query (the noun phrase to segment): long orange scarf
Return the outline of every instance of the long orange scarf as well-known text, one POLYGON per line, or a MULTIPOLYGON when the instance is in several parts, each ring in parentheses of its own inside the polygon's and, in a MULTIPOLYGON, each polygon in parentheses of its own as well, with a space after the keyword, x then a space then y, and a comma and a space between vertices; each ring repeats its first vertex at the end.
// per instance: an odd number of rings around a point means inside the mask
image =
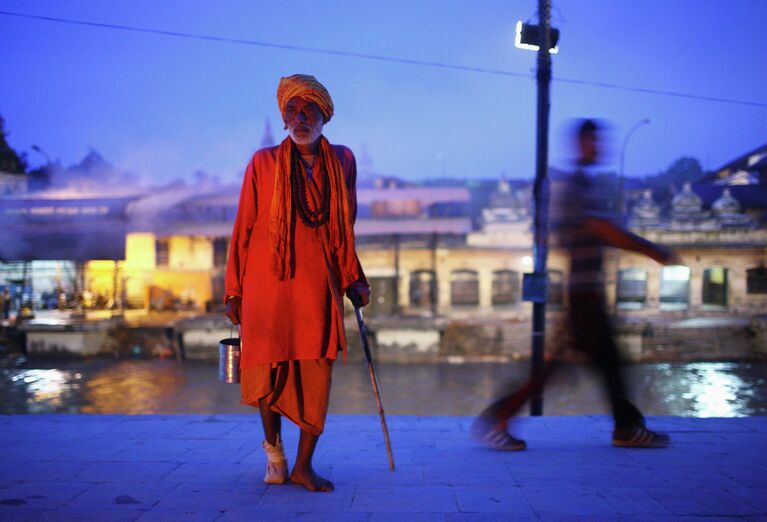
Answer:
MULTIPOLYGON (((346 183, 340 162, 327 139, 321 135, 318 153, 326 171, 330 185, 330 211, 327 223, 331 245, 340 272, 342 291, 359 277, 353 271, 356 266, 354 235, 346 183)), ((278 280, 286 280, 292 277, 293 258, 294 254, 291 250, 290 232, 295 215, 292 190, 290 179, 291 173, 291 155, 294 144, 288 136, 278 147, 277 153, 273 195, 271 206, 269 233, 273 250, 273 268, 278 280)))

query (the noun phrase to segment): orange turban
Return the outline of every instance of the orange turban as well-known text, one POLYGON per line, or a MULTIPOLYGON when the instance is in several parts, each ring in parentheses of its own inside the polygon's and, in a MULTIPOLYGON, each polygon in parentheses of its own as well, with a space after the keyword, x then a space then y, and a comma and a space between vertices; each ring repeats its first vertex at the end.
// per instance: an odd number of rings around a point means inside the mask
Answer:
POLYGON ((326 123, 331 119, 334 113, 334 107, 332 99, 326 88, 312 75, 295 74, 290 76, 281 78, 277 91, 277 95, 278 105, 284 119, 286 106, 289 100, 294 97, 299 97, 305 100, 313 102, 317 104, 323 114, 326 123))

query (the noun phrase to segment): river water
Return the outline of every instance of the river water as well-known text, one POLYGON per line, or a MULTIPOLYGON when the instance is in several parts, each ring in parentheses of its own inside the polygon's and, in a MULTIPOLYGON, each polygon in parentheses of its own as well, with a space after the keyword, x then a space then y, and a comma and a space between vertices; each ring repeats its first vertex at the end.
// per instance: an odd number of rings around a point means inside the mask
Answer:
MULTIPOLYGON (((239 404, 239 386, 220 383, 217 378, 217 365, 190 361, 93 359, 89 361, 48 363, 30 362, 23 367, 0 369, 0 414, 45 413, 115 413, 119 414, 246 413, 255 410, 239 404)), ((632 399, 645 414, 699 417, 725 417, 767 415, 767 362, 732 363, 728 362, 664 363, 630 365, 626 371, 632 399)), ((528 369, 528 362, 506 363, 424 364, 381 364, 377 366, 384 407, 388 414, 427 415, 475 415, 501 391, 522 381, 528 369)), ((596 376, 585 365, 571 364, 555 375, 545 391, 544 410, 545 415, 579 415, 608 413, 609 409, 596 376)), ((339 363, 335 366, 330 413, 376 413, 376 407, 365 363, 339 363)))

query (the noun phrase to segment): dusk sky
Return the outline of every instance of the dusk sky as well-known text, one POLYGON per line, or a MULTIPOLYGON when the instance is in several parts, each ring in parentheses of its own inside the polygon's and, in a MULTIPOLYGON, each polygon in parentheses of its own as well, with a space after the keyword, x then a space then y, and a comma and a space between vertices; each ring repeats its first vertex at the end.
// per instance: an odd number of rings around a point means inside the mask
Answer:
MULTIPOLYGON (((31 150, 33 144, 67 165, 77 162, 93 147, 117 167, 135 172, 143 182, 186 178, 199 169, 233 182, 260 143, 267 119, 277 141, 285 136, 274 95, 280 77, 297 72, 315 75, 331 91, 337 114, 324 130, 330 141, 351 146, 360 161, 365 148, 377 172, 409 179, 444 176, 468 178, 533 177, 535 168, 535 53, 513 47, 516 20, 537 20, 536 0, 342 1, 279 1, 0 0, 0 11, 52 17, 504 71, 518 76, 429 66, 53 22, 0 14, 0 113, 5 118, 11 146, 27 153, 32 166, 42 164, 43 156, 31 150)), ((561 30, 560 53, 553 56, 550 163, 566 167, 570 152, 563 139, 562 125, 572 117, 589 116, 611 121, 614 141, 610 163, 616 170, 620 141, 636 121, 649 117, 651 123, 637 130, 626 149, 626 175, 657 174, 681 156, 694 156, 711 169, 767 143, 767 30, 767 0, 562 0, 553 2, 553 25, 561 30), (563 79, 679 93, 685 97, 568 83, 563 79), (707 101, 705 97, 744 102, 707 101)))

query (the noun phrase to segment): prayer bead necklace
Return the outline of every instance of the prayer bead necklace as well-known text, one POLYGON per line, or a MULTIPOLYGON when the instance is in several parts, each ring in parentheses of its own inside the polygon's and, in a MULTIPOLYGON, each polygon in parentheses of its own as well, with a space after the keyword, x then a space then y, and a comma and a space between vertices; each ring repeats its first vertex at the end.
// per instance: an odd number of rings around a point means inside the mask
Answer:
POLYGON ((315 155, 308 156, 313 160, 311 161, 307 161, 306 156, 302 155, 300 156, 301 162, 305 169, 307 174, 307 179, 311 181, 315 162, 317 157, 316 153, 315 155))
MULTIPOLYGON (((311 209, 307 192, 308 188, 302 172, 301 165, 302 162, 299 153, 294 149, 292 154, 291 181, 291 185, 293 196, 293 203, 299 216, 306 226, 311 228, 315 228, 327 222, 329 218, 330 200, 330 183, 327 175, 323 176, 321 181, 322 185, 321 190, 321 202, 320 206, 316 211, 311 209)), ((307 168, 307 176, 311 177, 310 172, 311 168, 307 168)))

